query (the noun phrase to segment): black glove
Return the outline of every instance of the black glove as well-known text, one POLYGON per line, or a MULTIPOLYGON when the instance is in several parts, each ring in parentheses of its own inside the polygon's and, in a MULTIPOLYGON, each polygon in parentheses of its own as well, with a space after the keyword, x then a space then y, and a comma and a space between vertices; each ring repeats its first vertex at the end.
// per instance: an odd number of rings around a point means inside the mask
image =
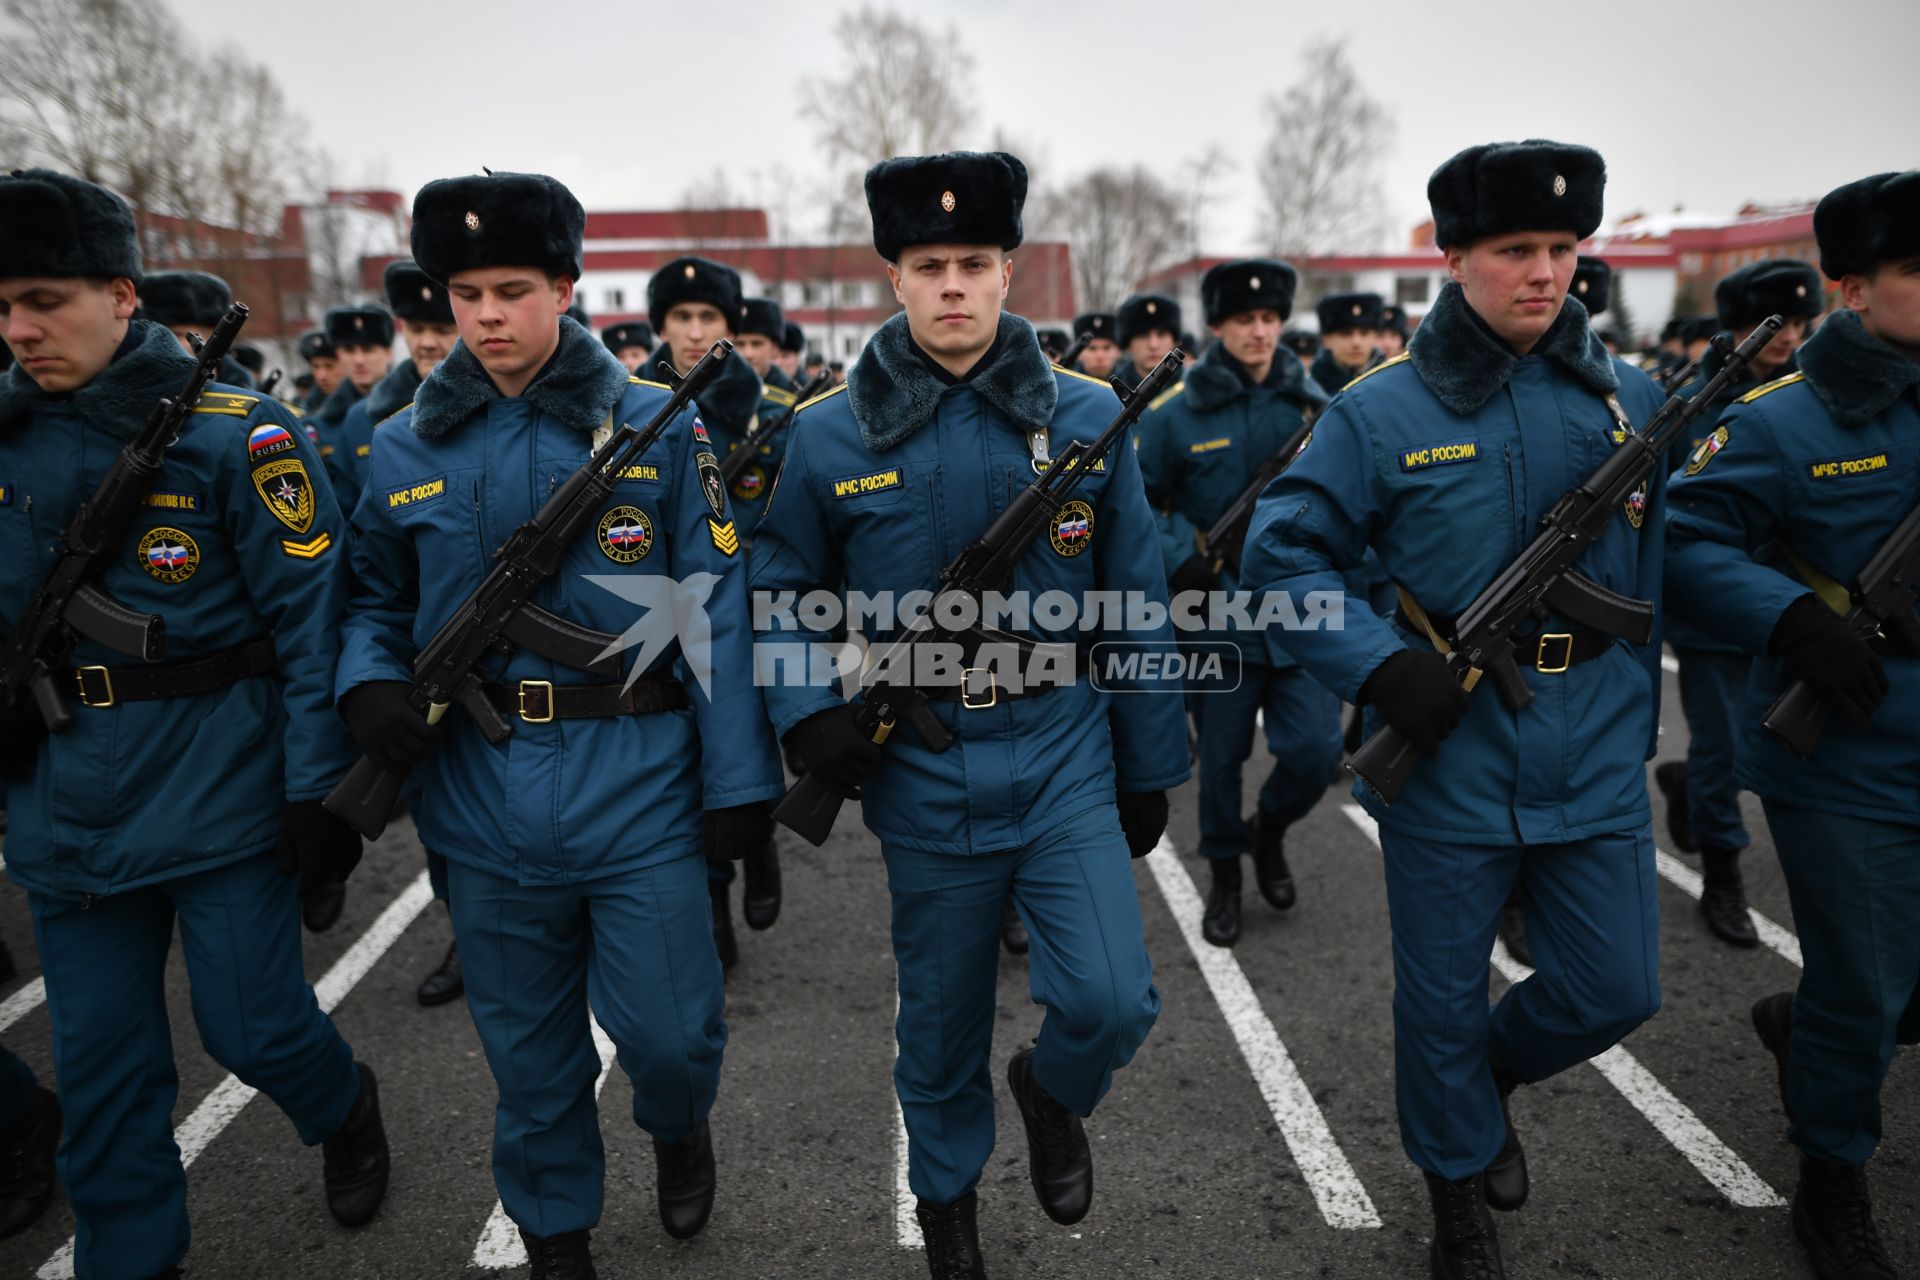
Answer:
POLYGON ((431 725, 409 703, 410 684, 400 681, 375 681, 356 686, 339 700, 339 712, 362 751, 377 764, 391 771, 408 772, 432 753, 441 732, 439 725, 431 725))
POLYGON ((30 774, 37 758, 40 745, 47 735, 46 725, 31 694, 23 693, 20 705, 10 707, 0 703, 0 776, 22 779, 30 774))
POLYGON ((884 760, 884 751, 861 731, 855 721, 857 708, 850 702, 808 717, 789 731, 785 740, 806 764, 808 773, 816 778, 833 793, 845 799, 859 799, 859 786, 876 771, 884 760))
POLYGON ((1169 803, 1164 790, 1147 792, 1118 792, 1117 799, 1120 825, 1128 843, 1131 857, 1137 859, 1151 852, 1166 829, 1169 815, 1169 803))
POLYGON ((703 835, 706 840, 709 859, 716 861, 738 861, 766 848, 774 833, 770 805, 762 801, 749 804, 708 811, 703 814, 703 835))
POLYGON ((1210 559, 1196 552, 1175 568, 1168 581, 1170 595, 1185 591, 1213 591, 1219 587, 1219 577, 1212 569, 1210 559))
POLYGON ((358 833, 342 819, 325 809, 321 800, 289 802, 284 811, 278 851, 278 870, 284 876, 299 875, 301 897, 305 897, 311 887, 321 884, 344 882, 362 858, 362 840, 358 833))
POLYGON ((1408 737, 1425 756, 1436 757, 1439 743, 1460 723, 1468 707, 1468 697, 1442 655, 1429 651, 1404 649, 1387 658, 1370 675, 1359 692, 1359 703, 1374 705, 1389 725, 1408 737))
POLYGON ((1880 657, 1816 596, 1809 593, 1796 600, 1782 612, 1770 636, 1768 650, 1785 661, 1796 675, 1806 680, 1857 728, 1864 728, 1891 688, 1880 657))

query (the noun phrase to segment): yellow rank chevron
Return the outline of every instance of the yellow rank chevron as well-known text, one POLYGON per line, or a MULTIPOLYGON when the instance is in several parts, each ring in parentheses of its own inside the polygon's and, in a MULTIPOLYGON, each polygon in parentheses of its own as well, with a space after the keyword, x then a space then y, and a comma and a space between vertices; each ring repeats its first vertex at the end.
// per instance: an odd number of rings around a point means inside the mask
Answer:
POLYGON ((728 521, 723 523, 707 518, 712 540, 716 548, 729 558, 739 550, 739 540, 733 521, 728 521))
POLYGON ((305 542, 288 539, 281 539, 283 552, 289 556, 300 559, 315 559, 330 549, 332 543, 330 533, 322 532, 314 538, 305 542))

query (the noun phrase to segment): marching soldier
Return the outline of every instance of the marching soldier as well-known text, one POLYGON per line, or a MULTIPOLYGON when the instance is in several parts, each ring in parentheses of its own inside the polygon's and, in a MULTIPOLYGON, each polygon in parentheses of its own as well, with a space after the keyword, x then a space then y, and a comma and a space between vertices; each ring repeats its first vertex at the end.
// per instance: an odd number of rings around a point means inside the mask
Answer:
POLYGON ((743 298, 734 337, 736 351, 760 379, 764 387, 792 394, 797 390, 778 366, 779 347, 786 334, 784 314, 778 303, 766 298, 743 298))
POLYGON ((1118 360, 1111 374, 1121 378, 1126 387, 1133 388, 1168 354, 1176 347, 1181 327, 1181 310, 1177 302, 1160 294, 1136 294, 1125 299, 1117 309, 1115 323, 1116 341, 1124 357, 1118 360))
MULTIPOLYGON (((201 271, 166 271, 144 277, 140 284, 138 317, 169 328, 187 354, 194 354, 189 334, 205 338, 233 303, 230 287, 222 277, 201 271)), ((220 382, 249 389, 255 382, 232 350, 220 362, 220 382)))
POLYGON ((391 369, 394 332, 393 316, 384 308, 370 305, 333 308, 326 316, 325 331, 339 358, 342 376, 334 392, 308 420, 334 488, 344 504, 350 508, 363 488, 366 443, 347 440, 345 424, 349 410, 370 392, 391 369))
POLYGON ((1074 370, 1103 381, 1111 375, 1122 353, 1116 339, 1116 318, 1112 313, 1092 312, 1083 314, 1074 318, 1072 338, 1076 342, 1084 335, 1089 335, 1074 370))
POLYGON ((1741 718, 1736 780, 1759 795, 1787 882, 1805 966, 1798 990, 1767 996, 1752 1009, 1760 1040, 1776 1057, 1789 1137, 1802 1154, 1791 1222, 1822 1280, 1896 1276, 1873 1217, 1866 1167, 1882 1133, 1880 1090, 1896 1045, 1920 1043, 1920 830, 1912 781, 1920 769, 1920 655, 1907 644, 1915 619, 1863 641, 1841 618, 1858 572, 1920 500, 1920 318, 1920 169, 1865 178, 1833 190, 1816 207, 1813 223, 1824 276, 1839 282, 1840 306, 1797 353, 1798 371, 1745 392, 1693 451, 1673 484, 1668 570, 1675 612, 1755 658, 1741 718), (1808 759, 1761 724, 1768 708, 1795 680, 1806 681, 1832 711, 1808 759))
MULTIPOLYGON (((1263 464, 1296 437, 1327 399, 1277 341, 1292 308, 1298 273, 1284 262, 1259 259, 1220 264, 1208 271, 1201 284, 1202 306, 1215 342, 1182 381, 1154 401, 1140 428, 1139 465, 1149 501, 1157 510, 1163 558, 1172 592, 1235 591, 1240 585, 1237 558, 1216 568, 1221 553, 1204 545, 1204 533, 1252 481, 1263 464)), ((1251 853, 1260 895, 1277 911, 1294 906, 1296 887, 1284 855, 1284 832, 1308 813, 1340 770, 1339 700, 1260 633, 1242 632, 1216 637, 1238 646, 1241 670, 1231 687, 1200 691, 1190 699, 1198 735, 1200 852, 1212 873, 1202 932, 1213 945, 1231 947, 1240 937, 1241 858, 1251 853), (1242 769, 1251 752, 1257 714, 1262 716, 1273 763, 1251 824, 1242 815, 1242 769)))
POLYGON ((722 851, 734 854, 767 838, 766 801, 782 791, 779 764, 753 677, 743 558, 698 418, 684 414, 620 480, 614 503, 533 596, 537 605, 580 626, 620 634, 634 621, 621 596, 587 581, 599 577, 709 581, 710 681, 683 677, 677 643, 623 682, 601 683, 523 645, 483 691, 511 719, 513 734, 496 746, 463 713, 430 727, 406 700, 413 655, 479 582, 492 554, 617 424, 643 425, 667 399, 662 386, 640 382, 566 313, 581 266, 585 213, 567 188, 546 176, 500 173, 431 182, 415 197, 413 259, 449 291, 462 340, 374 437, 368 493, 355 512, 355 588, 337 681, 342 715, 370 757, 390 767, 420 767, 420 837, 448 860, 451 908, 472 1016, 499 1089, 492 1162, 504 1209, 523 1234, 536 1276, 592 1277, 589 1236, 601 1213, 603 1173, 589 1004, 634 1084, 634 1120, 654 1138, 660 1219, 677 1239, 698 1233, 711 1211, 715 1176, 709 1121, 726 1034, 722 977, 704 904, 703 816, 722 851))
POLYGON ((1294 327, 1283 330, 1280 343, 1298 359, 1304 372, 1309 371, 1320 350, 1319 336, 1315 331, 1299 327, 1294 327))
POLYGON ((806 341, 802 327, 788 319, 784 324, 781 342, 773 363, 785 380, 789 389, 798 390, 804 387, 801 374, 801 360, 806 350, 806 341))
POLYGON ((1312 378, 1329 397, 1335 394, 1377 361, 1377 335, 1383 324, 1382 299, 1375 293, 1343 293, 1321 297, 1316 307, 1321 349, 1310 372, 1312 378))
MULTIPOLYGON (((152 480, 143 511, 97 585, 124 606, 164 617, 167 661, 141 665, 82 637, 59 680, 73 723, 50 736, 35 705, 0 707, 0 735, 16 765, 6 780, 7 874, 27 890, 46 987, 65 1130, 58 1163, 76 1223, 77 1276, 174 1276, 188 1245, 185 1173, 170 1133, 178 1088, 164 982, 173 933, 179 928, 201 1041, 215 1061, 282 1107, 304 1143, 324 1145, 323 1180, 330 1213, 346 1226, 368 1222, 385 1196, 389 1159, 374 1080, 318 1004, 302 973, 297 887, 344 876, 360 858, 360 838, 319 804, 351 758, 330 695, 347 580, 342 523, 317 457, 288 409, 217 383, 199 399, 152 480)), ((21 362, 0 384, 0 619, 20 619, 54 561, 57 539, 159 399, 178 396, 194 364, 165 327, 132 318, 142 266, 131 211, 103 187, 36 169, 0 179, 0 325, 21 362)))
MULTIPOLYGON (((881 749, 856 728, 856 706, 809 674, 806 683, 775 681, 766 692, 775 727, 819 778, 840 795, 863 795, 862 816, 880 840, 893 904, 892 933, 899 974, 897 1087, 909 1137, 910 1179, 934 1277, 984 1276, 975 1218, 975 1188, 995 1139, 990 1068, 1001 903, 1011 888, 1031 932, 1031 987, 1047 1012, 1036 1047, 1015 1053, 1006 1074, 1027 1129, 1032 1182, 1046 1212, 1059 1223, 1077 1222, 1091 1206, 1091 1153, 1082 1124, 1144 1039, 1158 1012, 1128 854, 1145 854, 1166 826, 1166 790, 1188 776, 1179 700, 1171 687, 1116 697, 1070 676, 1022 683, 1017 695, 993 682, 930 689, 933 713, 958 741, 937 755, 904 726, 881 749)), ((1027 185, 1025 166, 1006 153, 953 153, 882 161, 865 176, 876 247, 903 308, 867 344, 845 386, 801 409, 773 501, 752 552, 755 593, 908 593, 930 587, 937 574, 1069 440, 1092 440, 1119 408, 1110 388, 1046 364, 1030 324, 1004 311, 1027 185)), ((1121 445, 1091 470, 1048 534, 1013 570, 1014 592, 1117 590, 1165 600, 1150 515, 1131 449, 1121 445)), ((1170 642, 1167 627, 1108 636, 1170 642)))
MULTIPOLYGON (((1583 308, 1564 305, 1579 242, 1600 223, 1605 175, 1601 156, 1584 147, 1535 141, 1474 146, 1443 163, 1428 183, 1437 236, 1451 274, 1403 357, 1366 373, 1332 401, 1303 453, 1260 500, 1242 577, 1262 590, 1337 590, 1372 546, 1400 591, 1393 618, 1349 594, 1342 628, 1275 633, 1303 665, 1343 698, 1365 706, 1369 731, 1391 724, 1428 756, 1390 808, 1362 784, 1355 792, 1379 823, 1393 933, 1397 1099, 1404 1148, 1426 1175, 1435 1218, 1431 1265, 1435 1277, 1504 1276, 1488 1207, 1518 1209, 1529 1192, 1524 1155, 1506 1109, 1510 1093, 1607 1049, 1658 1009, 1656 879, 1644 769, 1657 729, 1658 651, 1551 615, 1517 646, 1520 674, 1537 697, 1517 713, 1486 689, 1470 699, 1440 653, 1455 617, 1532 539, 1545 513, 1661 403, 1649 380, 1622 375, 1592 334, 1583 308), (1516 876, 1525 882, 1537 971, 1488 1007, 1486 964, 1501 907, 1516 876)), ((1627 597, 1659 598, 1663 475, 1656 475, 1578 562, 1581 574, 1627 597)))
POLYGON ((653 331, 645 321, 611 325, 601 331, 602 342, 633 375, 645 375, 649 357, 655 344, 653 331))
POLYGON ((324 330, 315 330, 302 334, 297 345, 299 356, 307 362, 311 390, 299 406, 306 416, 314 415, 338 387, 341 377, 338 354, 324 330))
MULTIPOLYGON (((1678 660, 1681 706, 1689 729, 1685 760, 1657 764, 1654 777, 1667 803, 1669 831, 1679 849, 1700 854, 1703 880, 1699 909, 1712 934, 1732 945, 1748 949, 1759 944, 1745 897, 1738 855, 1750 843, 1739 808, 1736 774, 1738 704, 1748 686, 1752 653, 1676 616, 1669 621, 1666 634, 1678 660)), ((1721 280, 1715 290, 1718 324, 1736 342, 1767 316, 1781 315, 1785 325, 1699 421, 1700 437, 1677 441, 1669 464, 1679 468, 1719 422, 1722 413, 1750 391, 1794 371, 1794 355, 1823 304, 1826 289, 1814 266, 1791 258, 1750 263, 1721 280)), ((1709 348, 1694 381, 1680 392, 1692 396, 1718 372, 1722 360, 1717 349, 1709 348)), ((1676 595, 1691 592, 1691 584, 1675 582, 1676 595)))
POLYGON ((1404 308, 1394 304, 1384 304, 1381 310, 1381 325, 1375 336, 1376 347, 1382 359, 1390 359, 1404 352, 1409 334, 1409 324, 1404 308))
MULTIPOLYGON (((732 359, 697 398, 701 421, 722 458, 741 448, 754 449, 756 457, 740 471, 729 488, 731 515, 743 542, 750 543, 763 512, 772 476, 777 472, 792 431, 788 429, 767 440, 749 439, 761 423, 785 415, 794 405, 794 393, 763 384, 758 368, 743 359, 732 359)), ((677 372, 684 376, 717 339, 735 337, 737 326, 749 318, 738 275, 731 267, 699 257, 684 257, 663 264, 648 282, 648 307, 651 322, 677 372)), ((778 853, 770 829, 765 844, 749 853, 743 860, 743 916, 751 929, 764 931, 776 922, 783 900, 778 853)), ((730 887, 736 877, 732 858, 711 856, 709 872, 715 943, 724 968, 730 970, 738 960, 738 946, 732 923, 730 887)), ((773 303, 764 300, 755 314, 760 358, 769 366, 775 343, 766 339, 767 330, 784 331, 784 321, 773 303)))

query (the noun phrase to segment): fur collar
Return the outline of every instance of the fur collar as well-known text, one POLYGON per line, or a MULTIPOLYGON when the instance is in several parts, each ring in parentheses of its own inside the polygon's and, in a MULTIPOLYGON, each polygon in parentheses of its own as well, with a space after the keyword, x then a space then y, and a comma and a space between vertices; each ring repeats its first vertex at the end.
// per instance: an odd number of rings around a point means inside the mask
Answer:
POLYGON ((335 390, 326 398, 315 417, 318 422, 330 426, 338 426, 343 423, 350 409, 363 398, 351 382, 344 375, 335 390))
MULTIPOLYGON (((1252 389, 1241 364, 1225 350, 1224 344, 1216 341, 1184 375, 1186 397, 1196 412, 1207 413, 1225 405, 1252 389)), ((1324 405, 1328 398, 1316 383, 1309 382, 1299 361, 1290 350, 1277 347, 1270 372, 1261 386, 1306 406, 1324 405)))
MULTIPOLYGON (((1477 411, 1508 381, 1519 360, 1470 309, 1457 282, 1447 282, 1408 345, 1413 366, 1427 388, 1453 412, 1464 415, 1477 411)), ((1605 395, 1618 391, 1619 382, 1603 343, 1593 334, 1584 304, 1568 296, 1561 312, 1532 353, 1548 358, 1596 394, 1605 395)))
POLYGON ((367 412, 372 423, 378 424, 412 402, 422 382, 415 363, 411 357, 402 357, 366 396, 367 412))
MULTIPOLYGON (((847 377, 850 406, 867 447, 877 452, 889 449, 914 434, 931 419, 948 388, 912 349, 906 315, 900 312, 885 322, 870 340, 847 377)), ((1060 388, 1031 325, 1021 317, 1002 312, 997 339, 1000 355, 966 384, 1024 432, 1050 427, 1060 388)))
MULTIPOLYGON (((161 397, 178 397, 195 362, 182 350, 170 329, 138 319, 130 321, 129 340, 108 366, 87 385, 71 393, 60 393, 84 419, 120 438, 131 440, 161 397)), ((36 402, 55 399, 28 376, 23 366, 14 365, 0 381, 0 429, 10 429, 25 422, 36 402)))
MULTIPOLYGON (((629 385, 627 369, 605 346, 569 317, 561 316, 559 348, 522 396, 538 411, 588 436, 602 425, 629 385)), ((450 353, 421 384, 415 396, 410 428, 421 438, 433 438, 448 432, 501 395, 475 356, 459 341, 450 353)))
POLYGON ((722 364, 718 373, 695 400, 704 425, 735 438, 744 437, 763 396, 762 383, 744 357, 736 353, 722 364))
POLYGON ((1866 332, 1856 312, 1841 311, 1829 317, 1798 352, 1798 364, 1807 381, 1841 426, 1859 426, 1881 413, 1920 382, 1920 365, 1866 332))

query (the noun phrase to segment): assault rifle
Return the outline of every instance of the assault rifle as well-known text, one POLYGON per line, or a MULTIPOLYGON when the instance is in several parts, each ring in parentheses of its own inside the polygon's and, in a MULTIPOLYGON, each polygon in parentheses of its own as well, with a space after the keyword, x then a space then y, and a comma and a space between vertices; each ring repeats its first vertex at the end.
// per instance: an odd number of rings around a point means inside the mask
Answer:
POLYGON ((796 393, 794 403, 781 416, 751 432, 742 444, 731 450, 719 465, 721 476, 730 489, 739 474, 756 456, 758 446, 787 426, 800 406, 831 388, 833 381, 831 373, 824 371, 796 393))
POLYGON ((268 376, 260 388, 262 398, 272 398, 275 390, 283 375, 284 370, 276 368, 268 376))
POLYGON ((1269 484, 1289 466, 1305 446, 1312 427, 1312 416, 1310 411, 1306 419, 1259 468, 1251 481, 1204 533, 1203 552, 1216 576, 1229 564, 1237 570, 1257 499, 1269 484))
MULTIPOLYGON (((1852 604, 1843 621, 1862 640, 1879 636, 1892 641, 1905 655, 1920 656, 1920 616, 1916 615, 1916 579, 1920 577, 1920 506, 1907 515, 1861 570, 1851 593, 1852 604)), ((1782 738, 1799 757, 1812 755, 1831 708, 1808 681, 1798 678, 1771 704, 1762 725, 1782 738)))
MULTIPOLYGON (((579 534, 612 497, 619 478, 646 453, 673 420, 715 376, 734 348, 722 339, 682 379, 663 361, 659 368, 674 391, 642 430, 623 423, 493 554, 495 565, 418 653, 408 700, 429 724, 437 724, 456 701, 493 744, 510 736, 512 728, 482 692, 482 665, 521 646, 584 670, 605 670, 603 655, 614 637, 595 632, 532 605, 532 593, 556 571, 579 534)), ((369 839, 377 838, 385 827, 405 777, 363 756, 324 800, 324 806, 369 839)))
POLYGON ((50 732, 61 733, 73 723, 55 679, 82 635, 112 650, 151 663, 164 655, 164 618, 126 608, 89 584, 109 557, 121 554, 121 543, 162 461, 165 449, 175 441, 248 316, 247 306, 233 304, 205 340, 196 344, 197 361, 180 395, 160 399, 135 437, 125 445, 89 499, 78 508, 56 545, 56 564, 8 639, 0 665, 0 702, 15 706, 30 691, 50 732))
MULTIPOLYGON (((1673 393, 1640 433, 1631 432, 1585 480, 1561 498, 1545 516, 1540 534, 1458 615, 1445 657, 1455 676, 1470 693, 1483 672, 1491 675, 1505 705, 1518 712, 1534 699, 1515 659, 1514 641, 1525 625, 1557 612, 1576 624, 1645 645, 1652 638, 1654 606, 1609 591, 1575 571, 1574 565, 1601 536, 1607 524, 1663 461, 1668 448, 1746 368, 1783 325, 1779 316, 1764 320, 1730 355, 1718 373, 1691 400, 1673 393)), ((1417 751, 1408 737, 1390 725, 1383 726, 1354 753, 1345 766, 1389 804, 1398 797, 1417 761, 1417 751)))
MULTIPOLYGON (((988 593, 1009 588, 1015 566, 1065 506, 1076 485, 1117 440, 1127 435, 1152 399, 1181 376, 1185 363, 1177 347, 1133 391, 1110 379, 1123 404, 1121 411, 1093 442, 1073 441, 1007 506, 980 537, 962 549, 940 573, 936 592, 880 655, 856 717, 857 728, 875 744, 884 743, 899 719, 906 718, 933 752, 945 752, 955 741, 931 710, 927 693, 911 684, 915 646, 963 641, 974 628, 952 629, 938 619, 980 615, 976 607, 988 593)), ((810 773, 799 780, 773 812, 776 819, 815 846, 825 842, 837 818, 843 800, 810 773)))
POLYGON ((1070 346, 1056 359, 1052 359, 1051 363, 1063 368, 1070 368, 1096 336, 1090 329, 1078 335, 1070 346))

